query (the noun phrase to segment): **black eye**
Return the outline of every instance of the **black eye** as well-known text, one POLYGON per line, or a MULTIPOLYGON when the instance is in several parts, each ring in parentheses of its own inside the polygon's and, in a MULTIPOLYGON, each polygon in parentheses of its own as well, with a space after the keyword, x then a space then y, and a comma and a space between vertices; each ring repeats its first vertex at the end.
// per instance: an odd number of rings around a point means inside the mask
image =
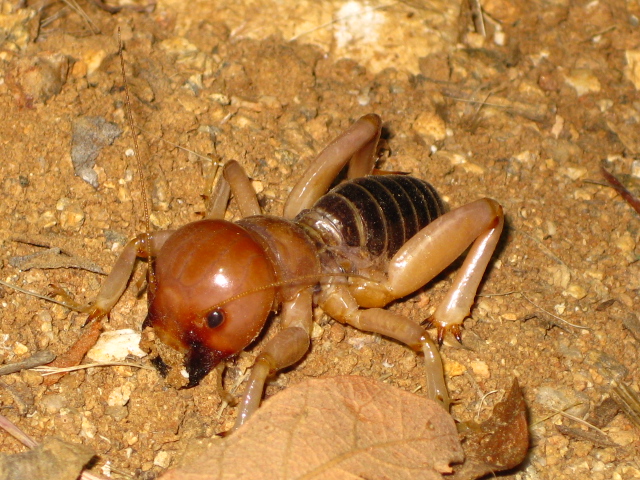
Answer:
POLYGON ((213 329, 219 326, 224 322, 225 318, 224 312, 221 308, 217 308, 206 315, 206 319, 208 327, 213 329))

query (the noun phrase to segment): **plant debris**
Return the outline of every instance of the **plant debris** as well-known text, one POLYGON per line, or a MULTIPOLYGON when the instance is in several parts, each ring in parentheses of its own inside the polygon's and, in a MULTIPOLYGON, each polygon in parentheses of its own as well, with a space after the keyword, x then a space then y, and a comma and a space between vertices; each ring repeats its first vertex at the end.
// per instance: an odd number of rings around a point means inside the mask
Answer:
POLYGON ((464 463, 455 469, 455 474, 449 477, 453 480, 474 479, 489 473, 494 473, 514 468, 524 460, 529 447, 529 437, 526 406, 522 392, 515 378, 511 389, 506 399, 495 406, 492 417, 480 424, 471 423, 461 424, 464 428, 463 443, 466 459, 464 463))
POLYGON ((244 426, 228 437, 215 439, 206 450, 184 461, 181 467, 171 470, 162 476, 162 480, 202 480, 248 478, 254 479, 345 478, 392 479, 442 479, 440 473, 451 472, 450 464, 463 461, 463 455, 453 420, 447 412, 436 402, 368 378, 348 376, 311 380, 288 388, 266 401, 244 426))

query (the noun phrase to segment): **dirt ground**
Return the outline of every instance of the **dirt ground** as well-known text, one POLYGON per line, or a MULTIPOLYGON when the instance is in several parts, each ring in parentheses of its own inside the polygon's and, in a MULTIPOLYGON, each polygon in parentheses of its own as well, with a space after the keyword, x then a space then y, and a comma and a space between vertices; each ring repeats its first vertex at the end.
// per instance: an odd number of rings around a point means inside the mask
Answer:
MULTIPOLYGON (((608 441, 554 409, 564 409, 584 419, 612 394, 613 379, 639 390, 639 345, 629 329, 640 306, 640 216, 601 178, 601 161, 638 195, 640 142, 640 6, 636 1, 483 1, 486 37, 477 32, 467 3, 445 2, 181 2, 160 0, 154 9, 109 13, 90 3, 80 3, 80 13, 68 2, 1 2, 0 31, 0 279, 30 290, 47 292, 51 283, 64 288, 81 303, 93 299, 105 277, 75 268, 18 270, 11 259, 44 250, 13 240, 18 237, 60 248, 94 262, 108 273, 125 241, 144 229, 141 194, 125 112, 116 31, 120 26, 126 46, 126 66, 136 124, 140 126, 144 174, 152 197, 152 229, 174 228, 202 217, 210 161, 173 145, 219 160, 237 159, 253 179, 265 212, 280 214, 287 193, 317 151, 360 116, 373 111, 381 115, 385 125, 380 168, 406 172, 432 182, 451 208, 488 195, 503 204, 507 228, 471 316, 465 323, 462 348, 453 341, 442 347, 456 419, 486 418, 516 376, 523 387, 530 414, 532 447, 526 462, 506 478, 535 479, 640 479, 640 432, 622 412, 600 426, 608 441), (92 185, 75 175, 72 153, 74 125, 89 117, 101 117, 125 132, 99 148, 95 166, 84 171, 92 185)), ((231 427, 236 409, 221 409, 213 374, 192 390, 173 390, 155 371, 128 367, 106 367, 74 372, 48 388, 39 372, 23 371, 0 379, 1 412, 37 440, 52 435, 91 446, 99 456, 96 473, 109 466, 113 478, 151 479, 178 461, 190 439, 212 436, 231 427)), ((425 382, 420 359, 402 345, 337 324, 318 313, 311 350, 301 363, 278 376, 267 389, 267 396, 310 377, 350 374, 374 377, 412 392, 425 382)), ((0 286, 0 363, 12 363, 45 349, 61 355, 78 339, 86 316, 0 286)), ((432 312, 451 280, 452 268, 421 292, 390 307, 421 321, 432 312)), ((132 284, 105 323, 105 330, 140 329, 147 307, 132 284)), ((229 364, 224 383, 236 388, 261 347, 260 341, 229 364)), ((13 438, 1 435, 0 449, 6 453, 24 450, 13 438)))

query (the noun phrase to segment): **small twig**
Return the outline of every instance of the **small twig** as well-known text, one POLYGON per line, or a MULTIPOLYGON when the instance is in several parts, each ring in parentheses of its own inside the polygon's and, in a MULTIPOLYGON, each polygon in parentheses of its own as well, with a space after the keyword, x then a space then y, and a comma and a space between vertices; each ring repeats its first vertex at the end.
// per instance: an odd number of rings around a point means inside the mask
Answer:
POLYGON ((565 266, 571 270, 569 266, 561 259, 556 255, 538 239, 530 234, 522 230, 513 228, 514 231, 523 235, 535 242, 542 252, 554 260, 558 263, 565 266))
POLYGON ((625 201, 635 209, 638 214, 640 214, 640 200, 630 193, 626 188, 614 175, 609 172, 603 167, 601 167, 601 173, 607 181, 611 187, 619 193, 625 201))
POLYGON ((37 352, 28 358, 22 361, 10 364, 4 365, 0 368, 0 376, 1 376, 17 372, 23 370, 38 367, 52 362, 55 358, 55 354, 47 350, 37 352))
POLYGON ((160 141, 179 149, 191 154, 201 159, 209 161, 214 165, 219 166, 223 166, 223 164, 217 162, 209 157, 205 156, 171 141, 167 140, 162 137, 140 127, 136 125, 135 128, 140 131, 147 134, 160 141))
POLYGON ((479 0, 469 0, 469 4, 471 11, 471 13, 475 28, 476 32, 486 38, 486 31, 484 23, 484 17, 481 5, 479 0))
POLYGON ((614 398, 623 410, 628 418, 638 427, 640 428, 640 399, 637 393, 628 386, 627 384, 623 383, 612 382, 614 398))
POLYGON ((7 418, 0 414, 0 428, 4 429, 8 433, 21 442, 21 443, 29 448, 33 448, 37 446, 37 442, 31 437, 23 431, 7 418))
POLYGON ((568 427, 562 424, 560 425, 556 425, 556 429, 562 434, 579 440, 585 440, 602 447, 619 447, 620 445, 614 442, 607 436, 603 438, 601 434, 597 432, 585 431, 575 428, 568 427))
POLYGON ((572 327, 580 329, 590 330, 592 328, 575 324, 574 324, 548 311, 543 308, 529 299, 524 293, 520 292, 520 293, 525 300, 537 308, 544 313, 572 327))
POLYGON ((476 413, 475 420, 477 423, 479 420, 481 411, 484 405, 485 401, 488 396, 493 394, 498 393, 498 390, 493 390, 489 392, 488 392, 481 397, 476 413))
POLYGON ((592 42, 595 37, 600 36, 615 30, 617 29, 617 25, 612 25, 597 32, 596 32, 583 40, 583 42, 592 42))
POLYGON ((150 1, 146 6, 132 5, 112 6, 105 3, 101 0, 90 0, 95 6, 109 13, 114 14, 118 13, 123 10, 130 10, 136 12, 143 12, 150 13, 154 10, 156 6, 156 2, 154 0, 150 1))
POLYGON ((87 24, 94 35, 101 33, 99 28, 92 20, 89 16, 78 4, 75 0, 62 0, 64 4, 65 4, 79 15, 87 24))
MULTIPOLYGON (((86 354, 96 343, 102 331, 102 326, 100 321, 96 320, 83 329, 81 335, 67 352, 59 357, 48 366, 53 367, 64 368, 78 366, 86 354)), ((66 372, 53 374, 44 379, 45 385, 49 386, 55 384, 66 372)))
POLYGON ((11 241, 39 247, 49 249, 58 248, 60 252, 66 255, 71 257, 76 256, 73 252, 67 249, 53 245, 44 235, 32 235, 28 236, 20 235, 15 235, 10 237, 11 241))

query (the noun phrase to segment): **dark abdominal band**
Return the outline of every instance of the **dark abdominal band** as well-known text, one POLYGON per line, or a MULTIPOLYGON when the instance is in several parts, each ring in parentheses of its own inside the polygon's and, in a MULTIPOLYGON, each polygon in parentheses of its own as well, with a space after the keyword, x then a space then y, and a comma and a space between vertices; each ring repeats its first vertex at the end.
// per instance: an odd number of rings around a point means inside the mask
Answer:
POLYGON ((319 199, 317 203, 309 210, 304 211, 296 218, 296 222, 310 226, 315 230, 324 232, 323 238, 327 239, 327 232, 332 232, 332 243, 361 248, 374 257, 386 256, 390 258, 398 251, 401 246, 421 229, 444 212, 442 203, 434 188, 426 182, 413 177, 402 175, 380 175, 360 178, 341 184, 319 199))

